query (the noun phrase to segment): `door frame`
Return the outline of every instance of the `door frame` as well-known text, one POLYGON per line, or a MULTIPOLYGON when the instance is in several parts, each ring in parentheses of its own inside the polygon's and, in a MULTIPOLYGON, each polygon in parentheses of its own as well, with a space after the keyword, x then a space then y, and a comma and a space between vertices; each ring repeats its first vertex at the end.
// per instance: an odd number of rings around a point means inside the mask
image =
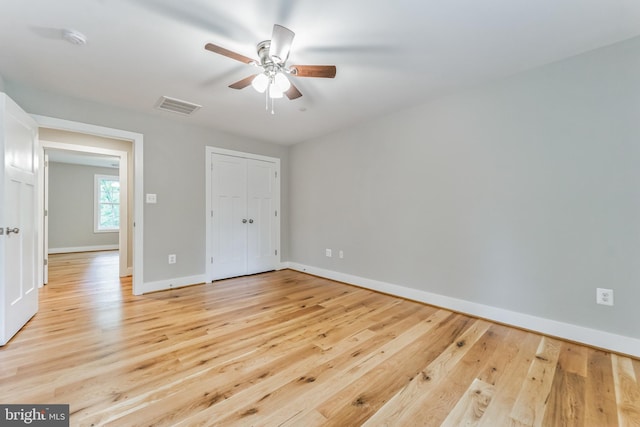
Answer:
MULTIPOLYGON (((133 193, 133 266, 132 291, 134 295, 141 295, 143 291, 143 252, 144 248, 143 233, 143 157, 143 134, 112 128, 38 115, 31 115, 36 121, 39 127, 72 132, 88 134, 103 137, 131 141, 133 145, 133 175, 134 182, 133 193)), ((44 249, 39 247, 38 276, 42 279, 44 261, 43 257, 44 249)), ((44 220, 44 211, 40 209, 39 225, 42 229, 44 220)), ((44 241, 39 238, 41 246, 44 241)))
POLYGON ((217 154, 255 160, 273 162, 275 166, 278 179, 278 184, 275 190, 275 206, 278 213, 277 220, 276 247, 278 248, 277 261, 278 269, 281 264, 281 186, 282 179, 280 179, 281 161, 277 158, 209 146, 205 146, 205 151, 205 218, 206 230, 205 234, 206 238, 205 265, 205 281, 208 283, 212 282, 213 273, 211 260, 213 253, 213 249, 211 239, 212 230, 211 223, 211 217, 213 208, 212 204, 211 189, 212 169, 213 165, 211 160, 212 154, 217 154))
MULTIPOLYGON (((67 143, 63 143, 45 140, 40 139, 41 158, 44 158, 48 149, 81 153, 87 153, 105 155, 118 158, 120 164, 119 171, 120 195, 120 208, 119 246, 119 274, 121 278, 132 274, 127 265, 128 255, 128 224, 129 220, 128 209, 128 184, 129 180, 128 173, 128 153, 124 151, 67 143)), ((39 182, 47 181, 48 173, 49 168, 41 167, 43 175, 39 182)), ((44 243, 48 237, 48 229, 45 227, 42 234, 45 239, 41 239, 44 243)), ((47 248, 43 242, 42 255, 44 259, 48 259, 46 252, 47 248)), ((48 186, 44 185, 44 191, 43 200, 48 199, 48 186)), ((44 283, 46 273, 41 276, 41 283, 44 283)), ((47 222, 47 218, 43 218, 43 226, 47 222)), ((42 265, 45 270, 43 261, 42 265)))
POLYGON ((49 206, 49 168, 48 170, 49 156, 40 146, 38 150, 41 155, 39 162, 40 170, 38 178, 38 182, 42 184, 38 193, 38 202, 42 203, 42 207, 37 210, 43 213, 44 217, 42 224, 42 232, 38 244, 38 253, 41 253, 44 258, 44 263, 37 262, 37 265, 43 268, 42 276, 39 275, 39 287, 48 284, 48 244, 49 238, 48 234, 49 226, 49 218, 48 214, 49 206))

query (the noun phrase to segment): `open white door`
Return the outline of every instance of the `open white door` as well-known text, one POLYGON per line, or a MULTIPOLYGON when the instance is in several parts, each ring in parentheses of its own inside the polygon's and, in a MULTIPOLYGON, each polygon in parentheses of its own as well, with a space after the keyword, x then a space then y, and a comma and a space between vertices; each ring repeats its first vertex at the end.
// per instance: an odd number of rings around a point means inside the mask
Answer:
POLYGON ((5 345, 38 310, 38 290, 37 261, 38 257, 37 194, 37 153, 38 127, 34 120, 4 93, 0 93, 0 153, 2 157, 0 166, 0 345, 5 345))

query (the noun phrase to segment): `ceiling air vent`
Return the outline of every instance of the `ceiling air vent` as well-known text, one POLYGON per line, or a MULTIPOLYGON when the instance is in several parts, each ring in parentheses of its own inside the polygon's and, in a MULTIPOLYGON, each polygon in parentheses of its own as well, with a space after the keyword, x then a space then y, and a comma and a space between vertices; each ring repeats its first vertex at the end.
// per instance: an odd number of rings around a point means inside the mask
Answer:
POLYGON ((202 107, 201 105, 194 104, 189 102, 165 96, 162 96, 155 107, 162 110, 176 113, 184 115, 190 115, 202 107))

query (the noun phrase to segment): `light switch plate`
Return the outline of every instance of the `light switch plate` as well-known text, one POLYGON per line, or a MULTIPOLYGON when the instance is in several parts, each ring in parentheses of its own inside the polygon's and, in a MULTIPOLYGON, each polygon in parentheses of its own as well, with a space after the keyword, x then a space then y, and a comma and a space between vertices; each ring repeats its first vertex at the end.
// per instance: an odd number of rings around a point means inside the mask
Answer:
POLYGON ((146 195, 146 203, 150 204, 154 204, 157 203, 157 196, 156 194, 148 193, 146 195))

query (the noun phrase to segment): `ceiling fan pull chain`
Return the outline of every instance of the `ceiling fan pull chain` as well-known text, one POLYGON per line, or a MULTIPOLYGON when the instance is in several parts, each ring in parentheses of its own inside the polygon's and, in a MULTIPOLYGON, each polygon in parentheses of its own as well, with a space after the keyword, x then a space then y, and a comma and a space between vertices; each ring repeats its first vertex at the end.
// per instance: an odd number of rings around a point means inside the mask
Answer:
POLYGON ((269 103, 271 106, 271 114, 275 114, 274 111, 274 98, 270 97, 271 93, 272 87, 271 89, 272 84, 269 84, 266 91, 265 90, 266 98, 266 110, 269 111, 269 103))
POLYGON ((269 89, 268 87, 266 91, 265 89, 265 110, 268 111, 269 103, 269 89))

